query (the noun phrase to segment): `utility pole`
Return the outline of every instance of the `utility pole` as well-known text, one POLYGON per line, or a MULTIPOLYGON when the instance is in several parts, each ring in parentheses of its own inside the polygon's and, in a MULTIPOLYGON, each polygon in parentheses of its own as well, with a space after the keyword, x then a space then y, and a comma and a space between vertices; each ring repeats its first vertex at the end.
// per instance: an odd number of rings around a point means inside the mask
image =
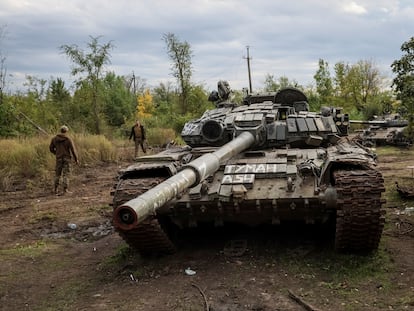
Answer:
POLYGON ((136 95, 136 81, 134 71, 132 74, 133 88, 133 94, 136 95))
POLYGON ((251 58, 249 54, 249 46, 246 46, 247 50, 247 57, 243 57, 246 59, 247 59, 248 72, 249 84, 249 91, 251 95, 252 92, 252 86, 251 77, 250 64, 250 60, 251 58))

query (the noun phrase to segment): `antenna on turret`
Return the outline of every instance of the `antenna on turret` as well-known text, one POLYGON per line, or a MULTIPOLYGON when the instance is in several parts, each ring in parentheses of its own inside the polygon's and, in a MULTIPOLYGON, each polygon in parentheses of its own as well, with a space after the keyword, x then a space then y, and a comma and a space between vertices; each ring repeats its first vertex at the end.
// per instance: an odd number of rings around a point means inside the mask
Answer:
POLYGON ((250 65, 250 61, 251 57, 249 55, 249 46, 246 46, 247 50, 247 57, 243 57, 246 59, 247 59, 248 72, 249 84, 249 91, 251 95, 252 92, 252 87, 251 76, 250 65))

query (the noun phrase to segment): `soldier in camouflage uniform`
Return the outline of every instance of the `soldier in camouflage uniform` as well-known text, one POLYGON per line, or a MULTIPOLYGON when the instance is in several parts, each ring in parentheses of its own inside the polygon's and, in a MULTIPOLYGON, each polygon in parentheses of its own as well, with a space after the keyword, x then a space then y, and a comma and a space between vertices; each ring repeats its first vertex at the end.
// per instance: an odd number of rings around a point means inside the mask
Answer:
POLYGON ((66 134, 68 131, 68 127, 64 125, 60 129, 60 133, 55 136, 51 141, 49 149, 56 157, 56 162, 54 184, 54 193, 58 195, 58 190, 60 179, 61 174, 62 176, 63 194, 69 193, 68 189, 69 183, 68 177, 70 172, 70 164, 72 156, 76 164, 79 164, 78 157, 75 147, 72 141, 66 134))
POLYGON ((135 150, 134 155, 137 159, 139 148, 140 145, 144 153, 146 153, 145 142, 146 137, 145 134, 145 129, 143 125, 137 119, 135 124, 132 128, 129 139, 130 141, 133 137, 135 144, 135 150))

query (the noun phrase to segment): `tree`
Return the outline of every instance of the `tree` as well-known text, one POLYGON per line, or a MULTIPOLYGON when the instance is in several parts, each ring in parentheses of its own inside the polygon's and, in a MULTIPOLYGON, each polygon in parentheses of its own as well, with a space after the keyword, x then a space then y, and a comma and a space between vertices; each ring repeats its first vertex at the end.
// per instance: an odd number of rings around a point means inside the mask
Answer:
MULTIPOLYGON (((6 77, 7 71, 5 63, 6 62, 6 58, 4 55, 2 50, 0 48, 0 105, 3 104, 5 87, 6 85, 6 77)), ((5 26, 0 26, 0 42, 1 44, 1 40, 4 38, 5 34, 5 26)))
POLYGON ((198 118, 207 110, 215 108, 213 103, 208 101, 207 91, 206 91, 202 85, 192 85, 190 94, 189 103, 189 111, 187 112, 191 113, 191 118, 198 118))
POLYGON ((147 119, 152 116, 154 108, 153 99, 149 89, 145 90, 144 94, 138 96, 137 99, 136 115, 138 119, 147 119))
POLYGON ((136 96, 139 94, 143 94, 147 87, 147 84, 146 79, 144 79, 139 76, 135 76, 134 72, 130 75, 124 76, 125 84, 129 91, 136 96))
POLYGON ((264 91, 267 92, 276 92, 280 89, 280 85, 276 80, 274 77, 274 75, 268 74, 266 74, 264 84, 264 91))
POLYGON ((335 96, 338 97, 342 97, 346 102, 347 100, 348 93, 347 88, 347 84, 346 77, 347 73, 349 70, 349 65, 344 63, 345 62, 339 62, 334 65, 335 78, 334 76, 334 88, 335 96))
POLYGON ((266 92, 276 92, 284 88, 291 87, 302 88, 297 84, 299 83, 295 80, 290 81, 288 77, 284 76, 282 76, 277 79, 273 75, 269 74, 267 74, 265 78, 265 80, 264 85, 265 83, 264 90, 266 92))
POLYGON ((395 60, 391 65, 392 71, 397 75, 393 80, 393 86, 397 93, 397 97, 401 100, 403 108, 407 111, 409 123, 408 130, 408 134, 412 139, 414 136, 414 37, 411 37, 408 41, 404 42, 401 47, 401 51, 405 53, 399 60, 395 60))
POLYGON ((51 80, 49 87, 47 91, 47 101, 51 107, 54 114, 57 118, 57 123, 61 125, 62 124, 69 124, 70 119, 71 115, 71 96, 69 92, 65 86, 65 82, 60 78, 51 80))
POLYGON ((154 113, 160 117, 166 116, 168 120, 168 116, 172 115, 173 111, 173 106, 176 101, 176 94, 173 90, 173 88, 170 82, 164 83, 160 83, 159 86, 154 88, 152 92, 153 96, 154 105, 156 109, 154 113))
POLYGON ((348 73, 348 79, 351 92, 351 96, 353 99, 354 103, 358 110, 363 110, 367 105, 371 103, 375 96, 378 95, 381 83, 380 73, 378 69, 372 61, 363 61, 359 61, 351 67, 348 73))
POLYGON ((320 101, 323 103, 327 103, 331 102, 333 94, 334 89, 333 88, 333 83, 330 74, 328 62, 324 61, 323 59, 319 59, 319 68, 317 72, 315 73, 314 78, 316 82, 316 90, 320 97, 320 101))
POLYGON ((132 118, 134 113, 136 96, 132 93, 131 93, 126 85, 123 77, 117 76, 112 72, 108 72, 105 77, 103 81, 104 86, 103 109, 106 118, 109 125, 117 127, 117 128, 124 124, 128 119, 132 118))
POLYGON ((192 52, 190 44, 185 41, 181 42, 175 34, 171 33, 166 33, 168 34, 164 34, 163 38, 167 46, 167 51, 168 55, 173 62, 171 70, 173 75, 177 80, 179 85, 180 91, 180 111, 183 115, 187 112, 187 108, 191 87, 192 65, 192 58, 193 52, 192 52))
POLYGON ((45 99, 46 97, 46 88, 47 80, 40 78, 39 78, 35 76, 28 75, 26 76, 26 80, 27 81, 22 84, 27 87, 27 93, 35 98, 35 100, 39 102, 45 99))
POLYGON ((48 95, 53 102, 60 103, 64 103, 69 101, 70 99, 70 95, 69 91, 68 91, 65 86, 65 82, 60 78, 51 81, 50 86, 48 91, 48 95))
POLYGON ((29 123, 36 124, 35 128, 39 129, 39 126, 46 129, 56 128, 57 118, 53 111, 52 107, 47 99, 47 80, 34 76, 26 75, 26 81, 24 84, 27 88, 27 92, 22 98, 25 104, 20 107, 19 112, 20 116, 24 115, 27 122, 29 117, 32 122, 29 121, 29 123))
POLYGON ((380 102, 377 97, 380 95, 383 79, 378 69, 372 60, 360 60, 355 64, 351 65, 347 63, 341 62, 336 63, 334 67, 335 74, 333 88, 333 104, 337 106, 341 106, 350 112, 352 111, 356 114, 364 114, 365 118, 370 118, 373 111, 381 111, 380 102))
POLYGON ((110 51, 114 45, 110 42, 103 44, 98 43, 99 37, 91 37, 91 41, 86 44, 90 52, 85 52, 76 45, 63 45, 60 47, 61 51, 67 55, 73 64, 71 72, 74 77, 80 74, 86 74, 86 76, 82 77, 77 81, 78 85, 86 83, 90 85, 91 97, 90 95, 92 115, 94 120, 94 130, 97 135, 101 133, 100 115, 102 111, 102 95, 100 92, 105 65, 110 64, 110 51))

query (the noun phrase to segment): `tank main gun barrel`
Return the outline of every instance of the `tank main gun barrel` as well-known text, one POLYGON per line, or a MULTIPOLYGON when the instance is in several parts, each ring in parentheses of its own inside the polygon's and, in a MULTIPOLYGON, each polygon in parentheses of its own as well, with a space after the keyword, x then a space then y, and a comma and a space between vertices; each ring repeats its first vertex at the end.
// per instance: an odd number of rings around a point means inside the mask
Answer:
POLYGON ((378 120, 367 121, 365 120, 350 120, 348 121, 352 124, 356 124, 371 125, 382 125, 387 123, 386 121, 378 120))
POLYGON ((187 164, 180 172, 139 196, 127 202, 115 209, 113 219, 114 226, 126 230, 130 230, 143 221, 150 215, 155 215, 157 209, 175 197, 180 193, 189 187, 193 187, 218 170, 221 163, 225 161, 247 149, 254 144, 255 138, 253 134, 247 131, 242 133, 231 141, 224 145, 214 152, 203 155, 187 164))
POLYGON ((376 126, 383 127, 404 127, 408 125, 408 120, 398 119, 391 119, 387 120, 373 120, 369 121, 359 120, 350 120, 349 122, 352 124, 374 125, 376 126))

